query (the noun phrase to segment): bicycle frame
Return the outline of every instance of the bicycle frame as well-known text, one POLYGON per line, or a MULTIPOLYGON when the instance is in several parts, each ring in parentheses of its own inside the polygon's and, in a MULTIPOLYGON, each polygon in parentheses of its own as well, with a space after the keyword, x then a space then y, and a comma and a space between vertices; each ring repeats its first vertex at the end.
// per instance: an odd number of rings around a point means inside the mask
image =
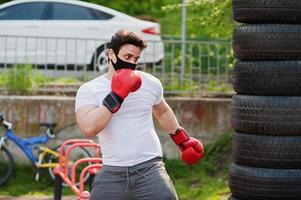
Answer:
POLYGON ((59 163, 40 163, 39 161, 42 161, 47 154, 50 154, 57 158, 61 155, 57 152, 47 147, 40 147, 40 150, 43 152, 39 154, 39 159, 38 163, 36 163, 36 166, 39 168, 53 168, 57 166, 58 166, 59 163))
POLYGON ((47 143, 49 139, 47 135, 40 136, 38 137, 34 137, 30 138, 22 139, 16 136, 11 129, 7 129, 4 134, 4 137, 13 141, 24 153, 32 163, 32 164, 36 166, 37 161, 38 161, 36 157, 34 156, 33 151, 35 147, 36 144, 42 144, 47 143))
MULTIPOLYGON (((49 138, 55 138, 53 131, 53 129, 56 125, 56 123, 41 123, 40 126, 46 126, 47 130, 45 134, 40 136, 27 138, 21 138, 14 134, 12 128, 12 124, 9 122, 4 120, 0 112, 0 123, 2 123, 6 129, 5 129, 4 134, 0 139, 0 148, 6 146, 6 140, 10 140, 14 142, 23 152, 26 156, 31 162, 34 168, 38 169, 43 168, 48 168, 51 176, 53 176, 53 172, 52 169, 58 166, 62 166, 66 168, 73 166, 74 162, 73 160, 69 159, 69 152, 66 157, 59 152, 51 149, 42 144, 46 144, 49 140, 49 138), (34 150, 38 150, 38 157, 34 155, 34 150), (51 155, 50 160, 44 158, 48 155, 51 155), (52 158, 56 158, 57 162, 53 162, 52 158)), ((83 148, 81 148, 85 156, 88 157, 90 156, 88 152, 83 148)), ((40 171, 36 169, 36 181, 40 180, 39 179, 39 175, 40 171)), ((86 179, 85 175, 81 180, 83 183, 86 179)), ((13 165, 13 158, 11 157, 10 161, 13 165)), ((4 150, 8 151, 8 155, 12 154, 6 149, 4 150)), ((75 169, 73 172, 75 177, 75 169)), ((78 185, 75 182, 74 185, 78 185)), ((67 125, 70 126, 72 125, 67 125)), ((99 151, 98 154, 99 156, 99 151)))

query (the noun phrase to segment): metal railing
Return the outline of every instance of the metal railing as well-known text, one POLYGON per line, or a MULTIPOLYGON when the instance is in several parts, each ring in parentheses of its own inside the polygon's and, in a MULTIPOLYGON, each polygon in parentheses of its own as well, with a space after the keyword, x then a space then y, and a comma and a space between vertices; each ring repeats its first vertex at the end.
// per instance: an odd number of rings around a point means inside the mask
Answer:
MULTIPOLYGON (((100 75, 106 71, 107 62, 106 49, 108 42, 107 40, 93 39, 63 38, 47 38, 28 36, 29 37, 5 36, 0 36, 0 70, 5 73, 13 66, 17 65, 28 64, 32 65, 33 70, 35 74, 39 74, 45 77, 55 78, 62 77, 74 77, 83 82, 90 80, 100 75)), ((148 41, 148 48, 142 52, 139 67, 140 69, 152 74, 160 79, 164 87, 166 92, 173 93, 186 91, 190 92, 202 90, 209 82, 216 82, 216 84, 226 83, 230 82, 231 67, 234 59, 232 54, 230 41, 208 41, 190 40, 186 41, 186 61, 185 69, 181 71, 181 64, 182 60, 181 53, 181 49, 182 41, 175 39, 165 39, 161 41, 148 41)))

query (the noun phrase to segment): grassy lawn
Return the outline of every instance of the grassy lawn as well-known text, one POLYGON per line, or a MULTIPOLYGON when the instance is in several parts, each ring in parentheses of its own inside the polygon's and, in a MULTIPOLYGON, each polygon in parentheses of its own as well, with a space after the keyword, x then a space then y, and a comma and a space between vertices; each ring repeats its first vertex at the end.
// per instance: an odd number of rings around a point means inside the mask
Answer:
MULTIPOLYGON (((206 147, 205 150, 206 155, 199 165, 191 166, 186 166, 179 160, 165 160, 167 170, 175 185, 180 200, 221 200, 221 196, 226 196, 229 192, 227 184, 227 174, 231 160, 230 152, 231 136, 230 134, 224 134, 214 143, 206 147)), ((53 195, 53 183, 49 176, 47 171, 40 176, 41 180, 37 183, 34 179, 34 173, 31 167, 25 166, 16 166, 15 173, 8 183, 0 189, 0 195, 18 196, 23 195, 53 195)), ((73 193, 66 187, 63 192, 66 196, 73 193)))
MULTIPOLYGON (((31 195, 53 195, 54 189, 54 182, 50 177, 47 170, 46 170, 42 172, 44 173, 40 174, 40 179, 37 183, 35 180, 35 174, 31 166, 23 166, 17 165, 15 168, 13 176, 5 186, 1 188, 0 193, 0 195, 10 196, 31 195)), ((72 193, 68 188, 64 188, 64 194, 72 194, 72 193)))
POLYGON ((180 200, 221 200, 221 197, 227 196, 230 192, 229 191, 227 179, 229 166, 232 161, 231 156, 231 134, 224 134, 213 144, 210 145, 205 148, 205 153, 206 155, 200 164, 192 166, 185 166, 181 161, 177 160, 166 160, 166 167, 175 185, 180 200))

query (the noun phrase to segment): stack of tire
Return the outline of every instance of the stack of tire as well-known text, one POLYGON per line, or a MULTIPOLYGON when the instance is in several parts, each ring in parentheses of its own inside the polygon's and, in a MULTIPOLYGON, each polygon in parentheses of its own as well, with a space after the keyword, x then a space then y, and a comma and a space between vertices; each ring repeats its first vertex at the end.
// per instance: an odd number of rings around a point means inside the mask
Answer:
POLYGON ((237 59, 233 73, 233 87, 238 94, 233 96, 232 119, 232 125, 235 130, 232 146, 232 153, 234 161, 229 170, 229 185, 232 195, 229 200, 301 200, 301 0, 233 0, 233 15, 235 20, 241 23, 233 32, 233 46, 234 54, 237 59))

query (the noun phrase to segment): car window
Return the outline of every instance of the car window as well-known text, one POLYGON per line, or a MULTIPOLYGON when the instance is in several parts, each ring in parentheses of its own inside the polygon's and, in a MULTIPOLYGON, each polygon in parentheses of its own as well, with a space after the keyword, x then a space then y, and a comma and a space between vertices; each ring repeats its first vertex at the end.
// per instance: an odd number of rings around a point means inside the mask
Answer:
POLYGON ((88 8, 80 6, 62 3, 54 3, 52 9, 52 15, 51 19, 56 20, 93 20, 93 16, 91 12, 88 8))
POLYGON ((30 3, 23 3, 15 5, 10 6, 5 8, 0 9, 0 20, 33 20, 42 19, 45 6, 46 6, 46 3, 40 2, 32 2, 30 3))
POLYGON ((112 18, 113 16, 107 13, 99 11, 100 10, 90 9, 93 14, 94 19, 97 20, 107 20, 112 18))

